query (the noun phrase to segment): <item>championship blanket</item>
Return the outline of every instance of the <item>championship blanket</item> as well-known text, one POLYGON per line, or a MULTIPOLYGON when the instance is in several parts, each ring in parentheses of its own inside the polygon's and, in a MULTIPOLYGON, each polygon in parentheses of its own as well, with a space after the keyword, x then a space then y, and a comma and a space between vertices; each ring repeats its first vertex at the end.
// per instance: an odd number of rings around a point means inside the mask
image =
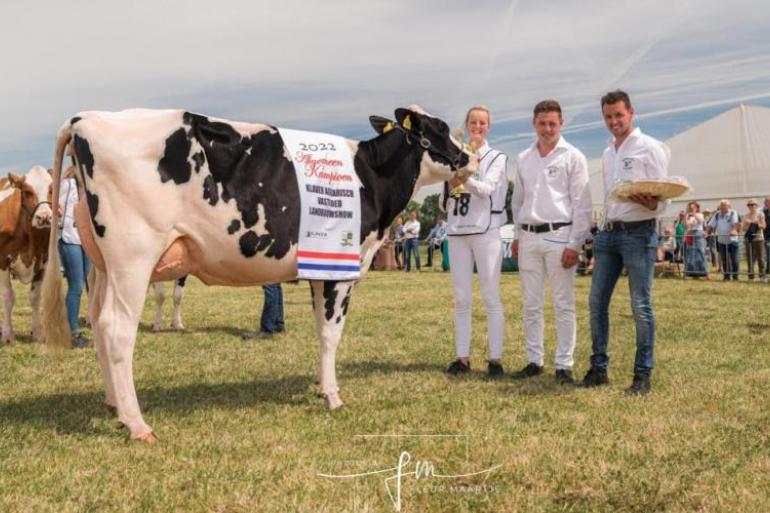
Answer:
POLYGON ((278 129, 294 165, 300 191, 301 212, 298 245, 298 279, 336 280, 351 280, 360 278, 360 231, 361 219, 359 189, 360 184, 355 171, 351 151, 345 139, 336 135, 286 129, 278 129))

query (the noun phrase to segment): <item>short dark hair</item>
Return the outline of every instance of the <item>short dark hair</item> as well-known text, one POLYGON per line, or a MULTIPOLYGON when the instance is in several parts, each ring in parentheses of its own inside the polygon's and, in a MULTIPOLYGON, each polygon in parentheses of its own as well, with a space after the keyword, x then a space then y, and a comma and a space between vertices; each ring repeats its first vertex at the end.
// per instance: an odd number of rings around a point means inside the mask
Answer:
POLYGON ((605 105, 610 105, 623 101, 627 109, 631 109, 632 107, 630 99, 628 94, 620 89, 611 91, 604 95, 601 99, 601 105, 602 109, 605 105))
POLYGON ((560 118, 562 117, 562 112, 560 104, 557 101, 548 99, 550 100, 544 100, 536 104, 533 110, 533 118, 537 117, 538 113, 557 112, 560 118))

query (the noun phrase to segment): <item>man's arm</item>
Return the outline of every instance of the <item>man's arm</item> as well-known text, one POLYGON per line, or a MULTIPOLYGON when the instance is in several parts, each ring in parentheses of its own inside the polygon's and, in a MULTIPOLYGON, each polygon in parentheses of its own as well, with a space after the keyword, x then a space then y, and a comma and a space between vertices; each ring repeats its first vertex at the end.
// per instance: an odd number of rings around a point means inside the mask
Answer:
POLYGON ((515 225, 514 236, 514 244, 511 246, 515 256, 517 256, 518 250, 518 244, 517 242, 520 237, 521 232, 519 216, 519 212, 524 202, 524 192, 523 180, 521 176, 521 172, 522 162, 520 157, 517 161, 516 169, 514 175, 514 185, 511 203, 512 214, 515 225))
MULTIPOLYGON (((645 165, 645 173, 647 178, 666 178, 668 175, 668 167, 670 160, 670 149, 662 142, 652 143, 648 148, 647 161, 645 165)), ((660 201, 659 197, 643 194, 629 195, 629 199, 645 207, 654 212, 655 218, 663 213, 668 205, 668 201, 660 201)))

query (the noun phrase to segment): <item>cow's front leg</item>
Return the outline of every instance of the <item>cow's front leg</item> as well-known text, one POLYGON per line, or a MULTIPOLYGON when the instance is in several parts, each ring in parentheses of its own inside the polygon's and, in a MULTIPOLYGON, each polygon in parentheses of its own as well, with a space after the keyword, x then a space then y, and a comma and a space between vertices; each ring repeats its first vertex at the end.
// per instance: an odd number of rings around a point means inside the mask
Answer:
POLYGON ((329 281, 312 281, 313 305, 316 322, 316 329, 320 344, 320 365, 319 380, 321 392, 326 401, 328 408, 333 410, 342 406, 336 379, 336 352, 344 326, 352 287, 354 282, 350 281, 337 282, 329 281))
POLYGON ((32 310, 32 341, 39 341, 42 336, 42 323, 40 313, 41 297, 43 273, 41 271, 31 283, 30 294, 30 302, 32 310))
POLYGON ((14 340, 14 335, 12 325, 12 312, 15 301, 15 295, 11 283, 10 271, 4 270, 0 270, 0 290, 1 288, 4 309, 1 341, 5 344, 9 344, 14 340))
POLYGON ((154 322, 152 327, 152 331, 157 332, 162 329, 163 314, 162 309, 163 304, 165 301, 165 282, 155 282, 153 286, 155 294, 155 303, 156 305, 154 322))
POLYGON ((186 275, 176 281, 173 296, 173 302, 174 306, 172 322, 172 327, 176 330, 184 330, 184 326, 182 322, 181 311, 181 303, 184 293, 184 289, 187 277, 186 275))

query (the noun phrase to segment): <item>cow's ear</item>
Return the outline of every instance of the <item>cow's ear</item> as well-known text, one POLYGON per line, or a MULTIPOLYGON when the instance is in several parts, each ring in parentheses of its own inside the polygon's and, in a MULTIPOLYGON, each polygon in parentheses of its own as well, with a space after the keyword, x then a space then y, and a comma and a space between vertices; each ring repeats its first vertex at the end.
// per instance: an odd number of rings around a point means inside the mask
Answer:
POLYGON ((25 177, 20 177, 17 175, 13 173, 9 173, 8 176, 9 183, 14 187, 18 188, 22 188, 22 186, 25 180, 25 177))
POLYGON ((393 121, 386 118, 379 116, 373 115, 369 117, 369 121, 374 130, 379 134, 387 133, 389 131, 393 129, 393 121))
POLYGON ((396 121, 407 130, 419 130, 420 120, 419 114, 409 109, 400 108, 395 111, 396 121))

